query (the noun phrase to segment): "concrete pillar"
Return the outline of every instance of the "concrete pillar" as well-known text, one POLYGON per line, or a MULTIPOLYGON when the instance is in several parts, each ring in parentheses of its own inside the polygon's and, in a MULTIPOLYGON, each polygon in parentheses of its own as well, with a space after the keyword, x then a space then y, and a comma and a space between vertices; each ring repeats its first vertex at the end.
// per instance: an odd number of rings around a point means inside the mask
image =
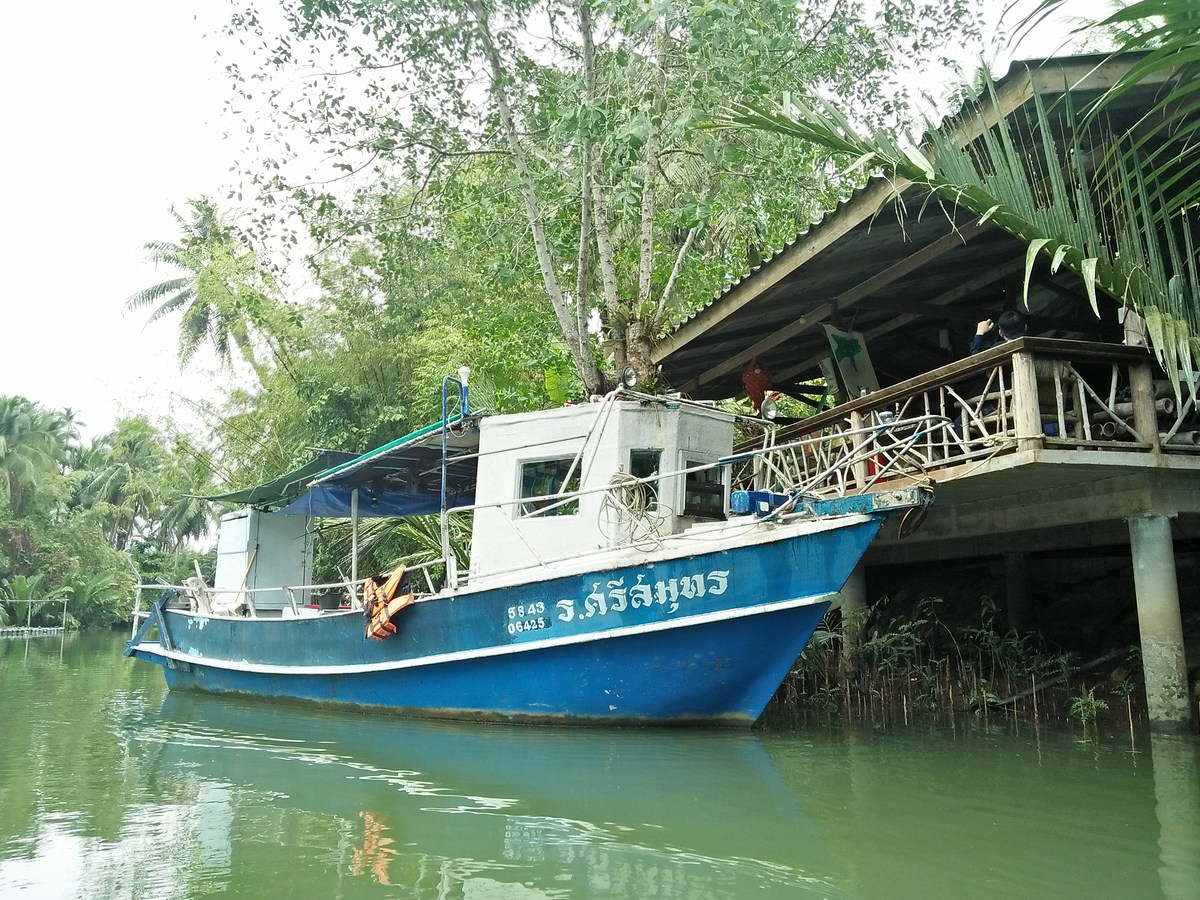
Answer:
POLYGON ((865 567, 861 559, 852 572, 841 592, 842 598, 842 668, 848 668, 859 649, 862 630, 867 613, 865 567))
POLYGON ((1007 623, 1010 629, 1020 632, 1028 629, 1032 616, 1032 607, 1028 561, 1025 553, 1009 552, 1004 554, 1007 623))
POLYGON ((1191 731, 1192 717, 1170 520, 1167 516, 1156 515, 1129 519, 1129 525, 1146 697, 1151 729, 1167 733, 1186 733, 1191 731))

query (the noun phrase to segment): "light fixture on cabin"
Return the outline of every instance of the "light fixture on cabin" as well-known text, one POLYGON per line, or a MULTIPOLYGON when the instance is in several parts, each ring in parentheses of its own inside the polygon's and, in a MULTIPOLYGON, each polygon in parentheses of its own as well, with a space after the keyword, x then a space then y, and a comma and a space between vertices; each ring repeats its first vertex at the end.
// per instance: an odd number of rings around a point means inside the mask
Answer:
POLYGON ((774 398, 768 397, 762 403, 760 407, 759 413, 761 417, 770 420, 774 420, 778 414, 778 407, 774 398))
POLYGON ((462 366, 457 370, 461 386, 465 387, 468 386, 468 382, 471 369, 466 366, 462 366))
POLYGON ((621 382, 622 386, 628 389, 632 389, 636 387, 639 379, 636 371, 633 366, 626 366, 623 370, 621 376, 621 382))

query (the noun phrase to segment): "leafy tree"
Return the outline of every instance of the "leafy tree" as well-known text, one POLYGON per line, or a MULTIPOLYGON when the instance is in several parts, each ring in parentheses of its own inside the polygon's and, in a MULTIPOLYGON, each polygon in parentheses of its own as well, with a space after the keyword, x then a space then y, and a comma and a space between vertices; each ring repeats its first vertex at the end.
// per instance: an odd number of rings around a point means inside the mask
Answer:
POLYGON ((223 220, 213 202, 207 199, 189 200, 190 218, 170 209, 183 235, 177 242, 157 241, 144 245, 152 262, 175 269, 179 274, 141 290, 126 303, 129 310, 152 308, 149 322, 180 312, 179 353, 181 363, 186 365, 201 345, 209 343, 221 363, 231 365, 233 348, 257 371, 258 367, 252 340, 255 330, 265 331, 264 323, 271 321, 274 282, 259 266, 256 256, 223 220))
POLYGON ((38 485, 39 475, 55 470, 58 464, 66 459, 70 443, 77 437, 71 413, 48 413, 22 397, 0 397, 0 475, 4 480, 5 494, 13 513, 19 516, 28 511, 38 485))
MULTIPOLYGON (((306 309, 303 326, 290 337, 288 368, 266 372, 260 390, 233 391, 216 428, 231 486, 257 483, 307 459, 311 446, 362 451, 440 418, 441 378, 464 364, 472 367, 472 403, 513 412, 546 404, 545 372, 570 370, 570 360, 555 340, 555 324, 535 295, 519 282, 500 295, 489 288, 487 273, 499 268, 497 244, 484 240, 461 218, 447 216, 436 230, 401 216, 370 234, 343 241, 323 253, 316 274, 320 297, 306 309)), ((363 197, 382 219, 404 202, 400 195, 363 197)))
MULTIPOLYGON (((967 21, 967 2, 887 2, 871 17, 856 3, 727 2, 709 3, 560 0, 416 0, 401 6, 361 0, 329 0, 286 10, 284 33, 267 42, 264 56, 249 68, 229 67, 241 101, 269 96, 276 122, 289 132, 280 139, 284 157, 253 166, 252 177, 268 204, 295 204, 315 226, 319 241, 370 230, 382 220, 365 217, 331 230, 325 220, 342 205, 327 183, 286 179, 295 126, 328 154, 330 176, 394 179, 415 188, 408 214, 437 223, 459 210, 502 207, 501 224, 520 216, 523 251, 556 324, 563 350, 589 392, 602 391, 606 379, 585 325, 593 306, 603 315, 605 347, 618 369, 627 362, 650 376, 650 348, 670 320, 693 310, 697 300, 789 237, 839 190, 825 178, 825 155, 760 136, 698 132, 694 127, 708 109, 730 100, 767 97, 798 84, 813 85, 851 99, 864 111, 882 97, 876 89, 903 55, 918 66, 951 29, 967 21), (331 54, 340 64, 318 70, 310 64, 331 54)), ((263 34, 264 20, 253 6, 233 17, 234 34, 263 34)), ((489 235, 496 220, 479 217, 478 233, 489 235)), ((262 134, 263 117, 257 115, 248 128, 262 134)), ((524 264, 507 274, 527 278, 524 264)))

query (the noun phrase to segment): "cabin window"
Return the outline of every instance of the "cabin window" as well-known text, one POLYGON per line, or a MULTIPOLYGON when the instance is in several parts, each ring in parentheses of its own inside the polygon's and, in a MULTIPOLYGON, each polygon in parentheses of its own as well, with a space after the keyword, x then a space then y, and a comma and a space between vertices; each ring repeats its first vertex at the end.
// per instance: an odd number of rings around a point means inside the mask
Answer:
MULTIPOLYGON (((656 449, 639 449, 630 451, 629 474, 638 479, 649 478, 659 474, 662 450, 656 449)), ((644 484, 647 504, 654 504, 658 499, 658 481, 649 481, 644 484)))
POLYGON ((520 499, 537 498, 520 504, 520 516, 551 516, 574 515, 578 513, 579 506, 577 498, 565 503, 553 505, 556 501, 548 497, 557 493, 578 491, 580 484, 578 466, 564 487, 564 482, 575 460, 573 456, 521 464, 520 499))
MULTIPOLYGON (((721 469, 709 468, 688 473, 685 478, 684 516, 721 519, 725 518, 725 487, 721 469)), ((709 461, 685 460, 685 468, 704 465, 709 461)))

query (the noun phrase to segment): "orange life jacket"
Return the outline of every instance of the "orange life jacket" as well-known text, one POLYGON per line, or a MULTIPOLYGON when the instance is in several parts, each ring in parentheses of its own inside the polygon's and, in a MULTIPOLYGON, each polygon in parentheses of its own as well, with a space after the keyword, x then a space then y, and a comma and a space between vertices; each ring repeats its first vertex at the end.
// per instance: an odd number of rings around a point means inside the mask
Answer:
POLYGON ((414 595, 410 588, 404 565, 399 565, 390 576, 382 574, 370 577, 364 582, 363 593, 363 601, 367 619, 366 636, 378 640, 382 640, 396 632, 398 628, 390 621, 396 613, 414 602, 414 595))

